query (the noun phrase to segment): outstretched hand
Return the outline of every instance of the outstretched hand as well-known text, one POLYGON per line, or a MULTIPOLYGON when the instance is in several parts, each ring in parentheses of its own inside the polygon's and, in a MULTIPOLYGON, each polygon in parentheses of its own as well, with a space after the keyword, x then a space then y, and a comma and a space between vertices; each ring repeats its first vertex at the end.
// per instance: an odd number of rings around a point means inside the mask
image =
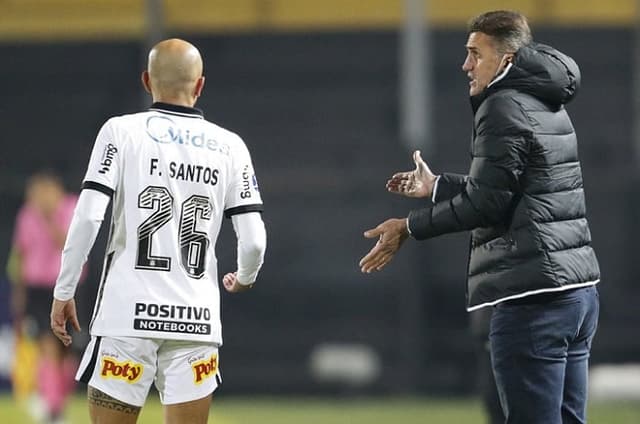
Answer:
POLYGON ((389 219, 371 230, 365 231, 364 236, 367 238, 379 238, 377 242, 370 252, 360 260, 359 265, 363 273, 370 273, 373 271, 379 271, 390 262, 403 243, 409 236, 406 219, 389 219))
POLYGON ((232 293, 236 293, 248 290, 252 287, 252 284, 246 285, 240 283, 237 278, 237 273, 235 272, 233 273, 228 273, 224 276, 222 281, 225 288, 228 292, 232 293))
POLYGON ((397 173, 392 176, 387 182, 386 186, 388 191, 394 193, 403 195, 407 197, 411 197, 418 198, 431 196, 436 179, 436 177, 421 157, 420 151, 416 150, 413 154, 413 159, 416 166, 415 170, 397 173))
POLYGON ((73 298, 66 301, 58 300, 54 298, 52 305, 50 317, 50 324, 52 331, 57 338, 61 340, 65 347, 71 346, 72 340, 72 336, 67 332, 66 325, 68 320, 76 331, 81 331, 77 315, 75 302, 73 298))

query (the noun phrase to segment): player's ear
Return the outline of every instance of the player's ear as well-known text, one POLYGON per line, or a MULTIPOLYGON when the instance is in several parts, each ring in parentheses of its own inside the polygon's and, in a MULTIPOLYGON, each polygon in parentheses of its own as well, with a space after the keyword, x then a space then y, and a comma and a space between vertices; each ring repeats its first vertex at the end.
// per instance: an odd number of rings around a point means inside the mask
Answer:
POLYGON ((199 97, 201 96, 205 82, 205 77, 201 75, 196 82, 194 92, 194 97, 198 98, 199 97))
POLYGON ((150 77, 148 71, 147 72, 146 70, 142 72, 141 77, 142 84, 145 90, 146 91, 151 94, 152 93, 150 83, 150 77))

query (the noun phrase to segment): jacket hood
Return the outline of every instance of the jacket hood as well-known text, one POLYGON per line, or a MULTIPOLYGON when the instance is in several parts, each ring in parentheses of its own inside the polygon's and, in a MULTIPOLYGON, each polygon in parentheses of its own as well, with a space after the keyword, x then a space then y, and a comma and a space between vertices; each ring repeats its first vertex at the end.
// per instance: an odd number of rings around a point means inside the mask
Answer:
POLYGON ((568 103, 574 98, 580 85, 581 75, 576 62, 570 57, 547 45, 536 43, 532 43, 519 49, 514 58, 513 64, 504 77, 490 86, 481 93, 472 97, 472 103, 478 104, 493 91, 503 89, 514 89, 531 95, 553 106, 560 106, 568 103))

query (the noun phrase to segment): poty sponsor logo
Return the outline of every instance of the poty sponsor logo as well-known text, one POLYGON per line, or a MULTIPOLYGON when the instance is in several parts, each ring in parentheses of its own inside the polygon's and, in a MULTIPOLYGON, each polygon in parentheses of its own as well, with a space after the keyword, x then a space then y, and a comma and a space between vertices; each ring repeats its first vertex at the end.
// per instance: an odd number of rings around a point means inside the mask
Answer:
POLYGON ((203 131, 192 132, 188 129, 184 130, 179 126, 170 118, 166 116, 159 116, 155 115, 148 118, 146 124, 146 132, 149 137, 156 142, 162 144, 173 144, 181 146, 189 146, 206 149, 226 155, 229 155, 229 146, 209 136, 203 131))
POLYGON ((203 380, 212 376, 216 374, 218 365, 218 358, 217 354, 213 354, 209 359, 198 362, 192 364, 192 369, 194 373, 194 380, 196 384, 200 384, 203 380))
POLYGON ((111 378, 121 379, 131 384, 136 382, 142 374, 143 370, 143 365, 127 361, 119 362, 116 359, 108 357, 102 357, 102 365, 101 376, 106 379, 111 378))
POLYGON ((99 164, 103 167, 97 172, 104 174, 109 171, 114 159, 115 155, 118 151, 117 147, 110 143, 105 147, 102 157, 102 162, 99 164))

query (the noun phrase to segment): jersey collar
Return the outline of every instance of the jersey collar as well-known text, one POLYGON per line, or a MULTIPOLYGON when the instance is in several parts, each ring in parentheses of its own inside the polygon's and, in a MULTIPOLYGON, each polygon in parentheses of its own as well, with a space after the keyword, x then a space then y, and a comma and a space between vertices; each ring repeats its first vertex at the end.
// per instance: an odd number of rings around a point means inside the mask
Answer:
POLYGON ((203 119, 203 114, 202 110, 195 108, 177 105, 161 102, 155 102, 151 105, 150 110, 186 117, 198 118, 203 119))

